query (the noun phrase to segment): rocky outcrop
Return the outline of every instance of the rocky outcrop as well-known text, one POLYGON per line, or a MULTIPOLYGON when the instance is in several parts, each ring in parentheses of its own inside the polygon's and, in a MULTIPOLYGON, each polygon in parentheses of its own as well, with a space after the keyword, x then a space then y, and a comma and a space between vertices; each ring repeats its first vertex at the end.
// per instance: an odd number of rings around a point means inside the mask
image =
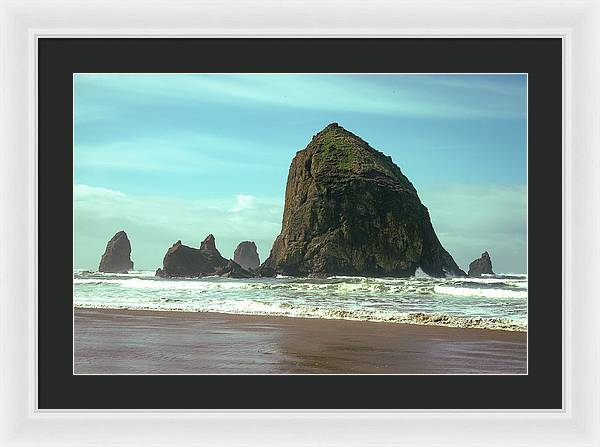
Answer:
POLYGON ((228 261, 219 252, 215 244, 215 237, 210 233, 207 238, 200 244, 200 248, 195 248, 184 245, 179 241, 175 242, 167 251, 163 260, 163 268, 156 271, 156 276, 169 277, 195 277, 200 276, 215 275, 218 269, 225 267, 228 261))
POLYGON ((242 241, 237 247, 234 252, 234 256, 233 260, 242 267, 247 270, 256 270, 260 265, 260 261, 256 245, 253 241, 242 241))
POLYGON ((465 275, 441 244, 432 226, 427 208, 421 202, 415 188, 388 156, 376 150, 356 135, 333 122, 315 136, 306 148, 298 152, 292 161, 287 180, 282 229, 273 246, 269 257, 258 271, 261 276, 280 274, 298 276, 351 275, 406 277, 414 275, 418 267, 431 276, 465 275))
POLYGON ((486 250, 480 257, 469 264, 468 276, 473 277, 479 277, 483 274, 487 274, 494 275, 492 268, 492 264, 491 259, 489 254, 486 250))
POLYGON ((108 242, 105 251, 101 258, 98 269, 100 272, 121 273, 126 273, 131 270, 133 270, 134 265, 130 258, 131 252, 131 244, 125 231, 118 231, 108 242))
POLYGON ((201 244, 199 249, 194 248, 184 245, 179 240, 169 248, 163 260, 163 267, 156 270, 156 276, 165 277, 196 277, 216 275, 234 278, 248 278, 253 276, 253 275, 231 260, 224 259, 217 249, 214 236, 211 233, 201 244))

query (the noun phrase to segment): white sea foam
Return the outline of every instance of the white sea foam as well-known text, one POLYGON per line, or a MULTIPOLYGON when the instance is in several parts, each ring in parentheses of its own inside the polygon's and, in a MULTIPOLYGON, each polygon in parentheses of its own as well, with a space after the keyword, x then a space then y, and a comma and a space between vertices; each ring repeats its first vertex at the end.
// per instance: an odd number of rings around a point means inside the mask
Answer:
POLYGON ((465 328, 483 328, 500 330, 527 331, 526 321, 518 321, 500 318, 465 317, 441 314, 411 313, 396 312, 390 311, 369 312, 362 310, 352 310, 329 308, 323 308, 316 306, 299 306, 243 300, 232 305, 226 306, 208 306, 200 308, 184 304, 165 304, 161 306, 149 306, 141 303, 119 304, 98 304, 94 305, 74 304, 79 308, 105 308, 135 310, 175 311, 192 312, 209 312, 246 315, 283 316, 297 318, 338 319, 360 321, 382 322, 456 327, 465 328))
POLYGON ((76 276, 88 275, 92 275, 95 277, 108 277, 106 278, 115 277, 129 278, 134 277, 155 277, 155 271, 139 270, 134 270, 127 273, 117 273, 107 272, 91 271, 83 269, 76 269, 73 271, 76 276))
POLYGON ((485 284, 497 284, 508 283, 513 284, 511 283, 518 284, 527 285, 526 279, 512 279, 514 280, 504 278, 492 277, 470 278, 472 277, 456 277, 449 279, 453 282, 465 282, 485 284))
POLYGON ((186 290, 200 290, 223 289, 239 289, 248 288, 250 284, 242 282, 213 282, 197 280, 179 280, 175 279, 167 280, 160 279, 154 280, 147 280, 138 278, 120 279, 85 279, 78 278, 74 279, 74 284, 111 284, 118 285, 125 288, 144 289, 186 290))
POLYGON ((500 289, 486 288, 477 288, 457 287, 438 285, 434 286, 434 292, 438 294, 452 295, 455 296, 467 296, 471 297, 473 296, 493 298, 527 298, 527 291, 521 290, 500 289))

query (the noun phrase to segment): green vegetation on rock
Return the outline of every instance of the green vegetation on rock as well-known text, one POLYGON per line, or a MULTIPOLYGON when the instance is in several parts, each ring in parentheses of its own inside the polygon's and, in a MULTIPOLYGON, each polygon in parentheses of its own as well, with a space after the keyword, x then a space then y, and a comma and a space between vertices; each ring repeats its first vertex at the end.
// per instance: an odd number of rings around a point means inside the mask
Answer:
POLYGON ((326 177, 333 178, 350 174, 362 176, 371 176, 388 177, 391 182, 396 182, 406 190, 415 190, 410 182, 393 162, 391 158, 373 148, 365 141, 333 122, 315 136, 305 151, 314 153, 315 169, 326 177))

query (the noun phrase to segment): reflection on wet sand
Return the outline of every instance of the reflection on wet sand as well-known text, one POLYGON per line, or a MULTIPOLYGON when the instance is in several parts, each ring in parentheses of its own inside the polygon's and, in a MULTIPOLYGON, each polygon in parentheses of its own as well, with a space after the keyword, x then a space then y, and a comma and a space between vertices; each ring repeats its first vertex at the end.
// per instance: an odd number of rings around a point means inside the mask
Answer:
POLYGON ((75 374, 351 374, 361 373, 412 374, 457 374, 469 373, 526 374, 526 333, 479 329, 470 329, 369 322, 202 313, 75 309, 75 374))

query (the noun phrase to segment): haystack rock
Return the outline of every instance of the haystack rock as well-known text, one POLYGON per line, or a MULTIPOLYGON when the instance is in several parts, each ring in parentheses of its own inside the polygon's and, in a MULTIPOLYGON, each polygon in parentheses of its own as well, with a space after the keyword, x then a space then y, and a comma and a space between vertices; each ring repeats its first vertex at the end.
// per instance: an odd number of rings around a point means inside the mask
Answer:
POLYGON ((234 252, 234 256, 233 260, 242 267, 247 270, 256 270, 260 265, 260 261, 256 245, 253 241, 242 241, 237 247, 234 252))
POLYGON ((483 274, 487 274, 494 275, 492 268, 492 264, 491 259, 489 254, 486 250, 480 257, 469 264, 468 276, 473 277, 479 277, 483 274))
MULTIPOLYGON (((195 277, 215 275, 222 275, 230 277, 245 277, 244 272, 240 272, 241 267, 232 265, 230 260, 225 259, 217 249, 214 236, 211 233, 201 244, 199 249, 187 246, 178 241, 169 248, 163 260, 163 267, 156 270, 156 276, 167 277, 195 277)), ((246 272, 251 277, 252 275, 246 272)))
POLYGON ((126 273, 130 270, 133 270, 134 265, 130 258, 131 252, 131 244, 125 231, 118 231, 108 242, 105 251, 100 260, 99 269, 100 272, 120 273, 126 273))
POLYGON ((441 277, 447 275, 466 276, 437 238, 427 209, 421 202, 415 188, 388 156, 374 149, 358 136, 333 123, 314 136, 306 148, 297 152, 292 161, 288 176, 281 234, 276 238, 269 257, 258 271, 263 276, 278 274, 301 276, 351 275, 406 277, 414 275, 417 268, 432 276, 441 277))

